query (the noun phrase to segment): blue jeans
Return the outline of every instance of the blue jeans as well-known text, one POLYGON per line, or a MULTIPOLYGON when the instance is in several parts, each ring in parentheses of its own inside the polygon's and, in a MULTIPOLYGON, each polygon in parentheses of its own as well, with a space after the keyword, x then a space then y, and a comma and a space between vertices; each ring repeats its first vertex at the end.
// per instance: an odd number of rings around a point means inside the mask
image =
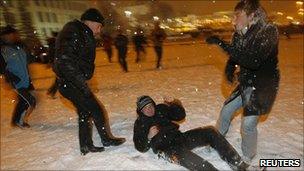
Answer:
MULTIPOLYGON (((257 115, 252 115, 250 116, 246 116, 242 117, 241 129, 242 141, 241 147, 242 149, 243 154, 246 158, 251 159, 256 155, 257 147, 257 127, 259 116, 257 115)), ((244 104, 248 103, 253 90, 252 87, 248 88, 244 91, 245 95, 245 101, 244 103, 240 95, 238 96, 227 104, 224 105, 222 109, 218 121, 217 119, 216 127, 219 131, 221 134, 225 136, 230 126, 231 120, 235 112, 243 106, 243 104, 244 104)))

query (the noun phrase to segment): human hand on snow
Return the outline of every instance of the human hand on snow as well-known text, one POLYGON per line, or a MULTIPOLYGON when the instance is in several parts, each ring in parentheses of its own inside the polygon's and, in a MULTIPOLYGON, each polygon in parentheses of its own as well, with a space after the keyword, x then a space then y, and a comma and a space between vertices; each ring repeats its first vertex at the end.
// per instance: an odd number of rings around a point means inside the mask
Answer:
POLYGON ((218 36, 214 35, 209 37, 206 39, 206 42, 209 44, 220 44, 222 41, 218 36))
POLYGON ((150 127, 148 135, 148 139, 152 139, 159 131, 159 130, 158 126, 154 126, 150 127))
POLYGON ((165 104, 169 104, 173 102, 175 99, 173 97, 169 96, 164 96, 163 99, 165 104))

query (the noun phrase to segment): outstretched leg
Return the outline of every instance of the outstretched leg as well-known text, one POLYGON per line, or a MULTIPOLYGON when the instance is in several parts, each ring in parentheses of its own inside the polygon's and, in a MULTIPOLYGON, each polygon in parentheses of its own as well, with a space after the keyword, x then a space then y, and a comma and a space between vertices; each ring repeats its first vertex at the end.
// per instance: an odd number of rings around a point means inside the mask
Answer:
POLYGON ((201 146, 209 145, 215 149, 219 154, 221 158, 229 163, 229 165, 237 167, 242 163, 242 159, 238 153, 232 146, 224 137, 224 136, 219 133, 213 126, 208 126, 210 127, 199 128, 188 131, 184 133, 184 136, 186 140, 185 145, 190 149, 201 146))
MULTIPOLYGON (((178 164, 192 171, 216 171, 217 169, 211 164, 210 163, 191 151, 182 147, 172 147, 165 151, 164 152, 164 158, 170 162, 178 164)), ((160 156, 162 155, 160 152, 160 156)))

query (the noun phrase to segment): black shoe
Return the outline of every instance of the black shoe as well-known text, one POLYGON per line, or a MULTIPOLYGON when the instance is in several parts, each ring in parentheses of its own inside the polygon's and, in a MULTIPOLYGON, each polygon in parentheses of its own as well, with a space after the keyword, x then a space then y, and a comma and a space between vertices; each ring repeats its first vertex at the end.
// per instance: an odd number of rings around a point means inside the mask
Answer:
POLYGON ((30 128, 30 125, 28 123, 24 122, 23 123, 15 122, 13 120, 12 125, 23 129, 26 128, 30 128))
POLYGON ((81 155, 85 155, 90 152, 94 152, 92 153, 97 152, 103 152, 104 151, 104 147, 97 147, 93 145, 91 146, 86 146, 80 147, 81 155))
POLYGON ((250 165, 243 161, 242 162, 235 166, 236 165, 233 165, 229 164, 233 171, 246 171, 247 169, 250 165))
POLYGON ((113 146, 118 146, 124 143, 126 140, 125 138, 110 138, 108 139, 102 140, 102 143, 104 147, 113 146))

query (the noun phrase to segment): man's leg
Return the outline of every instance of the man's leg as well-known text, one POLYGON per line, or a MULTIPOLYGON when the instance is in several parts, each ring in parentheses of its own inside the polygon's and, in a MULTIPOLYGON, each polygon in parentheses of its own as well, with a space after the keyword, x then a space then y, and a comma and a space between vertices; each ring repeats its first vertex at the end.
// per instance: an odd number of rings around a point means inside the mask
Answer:
POLYGON ((208 126, 208 127, 193 129, 188 131, 184 133, 184 136, 186 140, 185 144, 187 148, 192 149, 196 147, 200 147, 202 146, 209 145, 217 151, 222 159, 229 163, 230 166, 238 167, 242 164, 242 160, 240 155, 238 153, 232 146, 225 138, 224 136, 219 133, 219 131, 212 126, 208 126))
POLYGON ((17 90, 18 98, 18 102, 16 106, 13 114, 13 118, 12 120, 14 125, 18 126, 22 128, 26 127, 30 127, 29 126, 27 122, 27 119, 30 114, 35 107, 36 105, 36 101, 35 97, 30 94, 29 90, 28 90, 24 88, 17 90))
POLYGON ((242 150, 244 157, 245 155, 246 160, 250 160, 249 161, 256 155, 257 149, 257 133, 258 135, 257 127, 259 116, 255 115, 251 115, 253 116, 244 116, 242 119, 241 129, 242 141, 242 150))
POLYGON ((242 100, 241 95, 238 95, 238 96, 228 103, 224 105, 220 113, 219 119, 217 120, 216 127, 221 134, 225 136, 228 131, 230 126, 231 120, 234 114, 238 109, 242 107, 242 100))
POLYGON ((171 148, 170 148, 165 151, 164 152, 164 158, 170 162, 181 165, 182 166, 192 171, 216 171, 217 169, 211 164, 207 161, 202 158, 196 154, 187 149, 183 149, 185 148, 179 146, 171 148))
POLYGON ((112 145, 113 146, 117 146, 125 142, 125 138, 119 138, 111 137, 110 134, 110 130, 108 130, 106 126, 107 122, 104 115, 104 112, 95 96, 94 96, 92 92, 90 97, 84 97, 76 92, 79 90, 75 89, 71 89, 63 87, 60 92, 67 98, 72 101, 78 110, 78 111, 85 112, 90 116, 92 116, 94 124, 95 125, 100 136, 102 142, 104 146, 108 146, 112 145))

